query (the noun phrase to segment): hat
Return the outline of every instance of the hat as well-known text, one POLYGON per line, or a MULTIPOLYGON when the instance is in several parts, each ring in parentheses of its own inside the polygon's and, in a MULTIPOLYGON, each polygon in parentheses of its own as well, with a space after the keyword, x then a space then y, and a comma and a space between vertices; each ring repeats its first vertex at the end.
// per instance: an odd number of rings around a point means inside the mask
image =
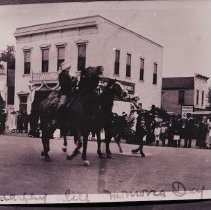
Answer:
POLYGON ((69 63, 65 62, 61 63, 61 70, 66 70, 71 68, 71 65, 69 63))

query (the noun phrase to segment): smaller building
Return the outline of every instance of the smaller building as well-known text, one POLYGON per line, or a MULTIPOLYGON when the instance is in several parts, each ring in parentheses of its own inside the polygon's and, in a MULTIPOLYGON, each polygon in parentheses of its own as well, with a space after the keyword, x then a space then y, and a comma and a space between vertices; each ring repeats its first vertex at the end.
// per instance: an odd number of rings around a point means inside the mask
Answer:
POLYGON ((194 74, 194 76, 192 77, 175 77, 163 78, 162 81, 162 89, 161 104, 162 108, 168 112, 172 112, 176 114, 182 114, 182 108, 188 107, 187 108, 193 107, 193 111, 205 110, 206 108, 206 98, 208 90, 207 83, 207 81, 209 78, 200 74, 194 74))

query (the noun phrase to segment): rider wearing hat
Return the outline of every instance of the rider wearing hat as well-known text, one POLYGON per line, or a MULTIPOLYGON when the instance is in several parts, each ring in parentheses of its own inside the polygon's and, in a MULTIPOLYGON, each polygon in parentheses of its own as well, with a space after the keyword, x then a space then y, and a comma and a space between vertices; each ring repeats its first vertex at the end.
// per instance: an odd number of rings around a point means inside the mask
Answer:
POLYGON ((73 89, 76 88, 78 80, 77 82, 77 80, 76 75, 70 75, 69 72, 71 66, 66 63, 62 63, 61 65, 60 72, 58 78, 59 83, 60 87, 59 95, 60 99, 57 109, 56 116, 55 115, 56 120, 53 120, 52 125, 53 123, 53 125, 57 123, 59 126, 63 119, 64 119, 65 115, 64 111, 68 101, 70 100, 73 94, 73 89))

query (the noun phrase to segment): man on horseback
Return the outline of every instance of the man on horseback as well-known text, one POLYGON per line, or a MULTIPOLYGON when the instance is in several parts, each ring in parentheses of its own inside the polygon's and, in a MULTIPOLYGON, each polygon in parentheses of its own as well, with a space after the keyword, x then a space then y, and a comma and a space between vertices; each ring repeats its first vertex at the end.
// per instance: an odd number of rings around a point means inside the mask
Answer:
POLYGON ((66 115, 65 114, 65 109, 68 102, 72 99, 74 91, 76 90, 77 85, 78 81, 76 77, 76 75, 72 74, 70 75, 69 71, 71 67, 71 66, 66 63, 62 63, 61 66, 60 72, 58 78, 59 83, 60 87, 59 94, 59 103, 56 111, 55 118, 52 122, 52 126, 60 126, 66 115))

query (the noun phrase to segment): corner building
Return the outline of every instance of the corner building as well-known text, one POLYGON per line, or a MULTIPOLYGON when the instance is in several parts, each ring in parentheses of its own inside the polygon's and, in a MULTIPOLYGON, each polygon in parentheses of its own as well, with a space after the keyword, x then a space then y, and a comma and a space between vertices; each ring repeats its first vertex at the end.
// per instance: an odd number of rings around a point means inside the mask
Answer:
POLYGON ((156 43, 109 20, 100 16, 89 16, 80 18, 49 23, 19 28, 17 28, 14 34, 16 41, 16 58, 15 89, 15 110, 23 109, 30 113, 32 103, 34 100, 38 104, 50 91, 58 88, 57 81, 57 71, 60 65, 64 61, 70 63, 73 68, 70 69, 80 71, 83 67, 94 66, 103 66, 104 70, 103 75, 109 78, 114 78, 122 82, 124 88, 128 89, 131 95, 136 95, 140 97, 140 102, 144 109, 150 109, 151 105, 161 106, 162 68, 162 63, 163 47, 156 43))

